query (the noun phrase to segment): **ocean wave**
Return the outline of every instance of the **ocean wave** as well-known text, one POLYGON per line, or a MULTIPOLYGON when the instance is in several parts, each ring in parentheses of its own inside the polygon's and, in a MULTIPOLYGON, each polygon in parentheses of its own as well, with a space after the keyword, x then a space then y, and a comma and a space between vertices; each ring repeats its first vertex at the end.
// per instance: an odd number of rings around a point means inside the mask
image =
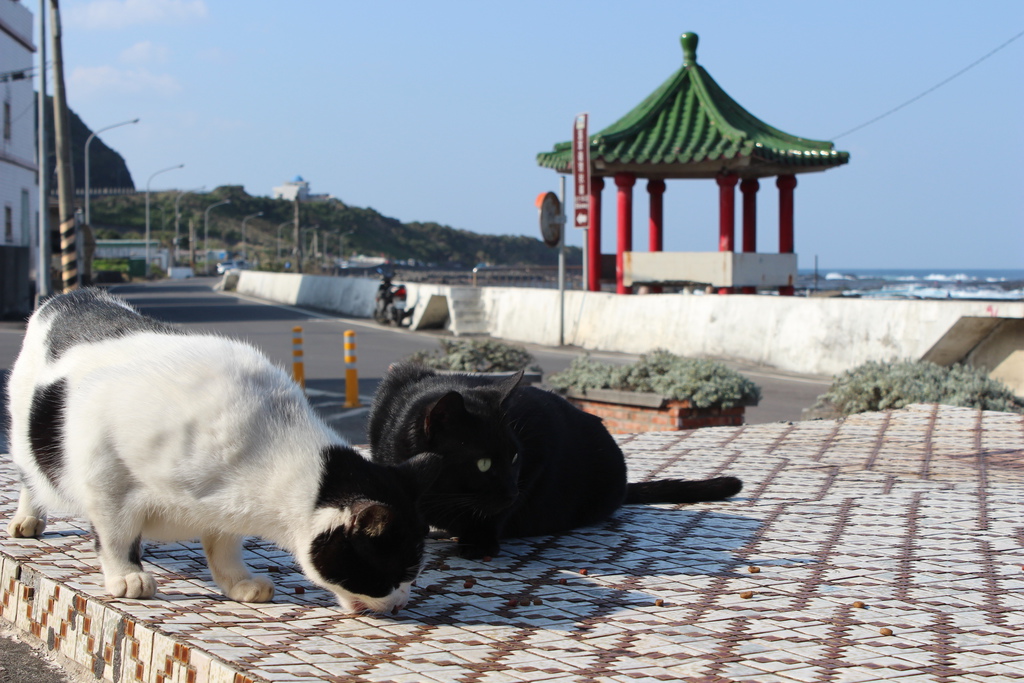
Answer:
POLYGON ((887 286, 877 289, 848 290, 843 292, 843 296, 854 296, 862 298, 902 298, 925 299, 955 299, 974 300, 978 299, 1017 300, 1024 300, 1024 288, 1014 289, 1006 289, 986 287, 939 287, 920 285, 908 286, 887 286))

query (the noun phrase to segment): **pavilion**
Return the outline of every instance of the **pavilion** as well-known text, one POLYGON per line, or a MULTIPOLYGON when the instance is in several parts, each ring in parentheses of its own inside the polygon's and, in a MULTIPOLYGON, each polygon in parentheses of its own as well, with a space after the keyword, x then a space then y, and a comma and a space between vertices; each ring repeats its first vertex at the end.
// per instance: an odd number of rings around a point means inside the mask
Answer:
MULTIPOLYGON (((682 37, 683 66, 633 110, 589 139, 591 165, 590 222, 587 240, 588 290, 599 291, 601 279, 601 193, 607 176, 614 179, 617 190, 616 292, 631 293, 633 283, 706 282, 718 286, 721 293, 733 291, 754 292, 757 287, 779 287, 780 293, 792 293, 797 264, 794 249, 793 198, 797 174, 822 171, 848 163, 850 154, 834 150, 833 143, 792 136, 762 122, 733 100, 696 61, 697 34, 685 32, 682 37), (719 189, 719 252, 670 254, 663 251, 663 197, 668 179, 705 179, 715 178, 719 189), (779 254, 756 254, 756 197, 760 185, 758 179, 775 175, 779 196, 779 254), (638 178, 646 178, 649 197, 649 253, 632 251, 632 189, 638 178), (742 197, 742 251, 735 250, 735 186, 739 184, 742 197)), ((572 142, 557 143, 552 151, 537 154, 538 164, 561 173, 571 173, 572 142)))

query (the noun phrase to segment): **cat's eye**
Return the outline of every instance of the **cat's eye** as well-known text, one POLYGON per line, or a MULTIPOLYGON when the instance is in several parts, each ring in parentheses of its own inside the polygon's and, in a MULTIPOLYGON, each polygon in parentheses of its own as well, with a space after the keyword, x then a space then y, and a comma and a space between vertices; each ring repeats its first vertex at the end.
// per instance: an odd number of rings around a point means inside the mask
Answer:
POLYGON ((490 458, 482 458, 477 460, 477 466, 480 472, 487 472, 491 468, 492 462, 490 458))

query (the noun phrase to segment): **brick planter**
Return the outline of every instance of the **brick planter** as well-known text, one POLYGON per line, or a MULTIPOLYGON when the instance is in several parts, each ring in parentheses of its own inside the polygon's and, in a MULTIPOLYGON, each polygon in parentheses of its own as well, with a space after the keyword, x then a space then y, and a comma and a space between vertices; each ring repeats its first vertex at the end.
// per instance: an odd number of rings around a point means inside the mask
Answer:
POLYGON ((656 394, 607 390, 590 390, 580 392, 569 390, 565 395, 566 399, 579 408, 602 419, 610 433, 631 433, 651 431, 672 431, 715 426, 740 426, 744 423, 745 406, 726 408, 718 407, 698 408, 693 406, 689 400, 670 400, 656 394))

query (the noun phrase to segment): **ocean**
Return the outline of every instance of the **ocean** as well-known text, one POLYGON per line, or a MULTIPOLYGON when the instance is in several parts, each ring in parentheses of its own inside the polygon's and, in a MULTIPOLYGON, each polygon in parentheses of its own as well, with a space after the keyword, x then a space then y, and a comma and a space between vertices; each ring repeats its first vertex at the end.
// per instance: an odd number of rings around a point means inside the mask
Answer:
POLYGON ((841 296, 866 298, 923 299, 1024 300, 1024 269, 997 270, 993 269, 974 270, 938 269, 856 269, 820 268, 816 271, 803 269, 799 270, 797 288, 810 293, 821 292, 841 296))

